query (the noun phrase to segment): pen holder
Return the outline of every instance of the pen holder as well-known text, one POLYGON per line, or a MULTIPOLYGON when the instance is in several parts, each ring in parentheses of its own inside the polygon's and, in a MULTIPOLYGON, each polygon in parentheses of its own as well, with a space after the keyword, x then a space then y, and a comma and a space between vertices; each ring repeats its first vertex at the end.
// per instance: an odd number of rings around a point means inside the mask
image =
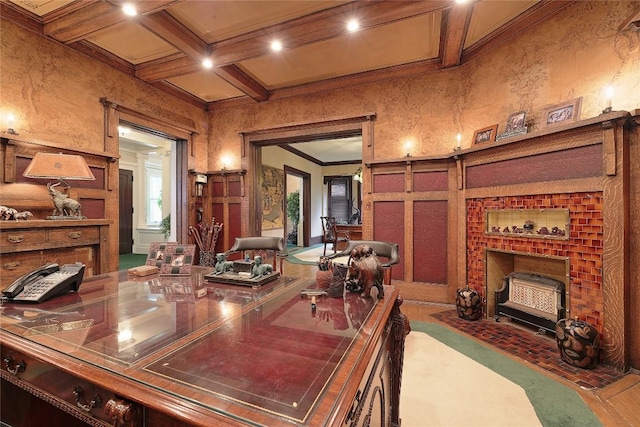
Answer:
POLYGON ((211 251, 200 251, 199 260, 199 265, 202 266, 206 266, 210 267, 215 266, 216 261, 215 254, 211 251))

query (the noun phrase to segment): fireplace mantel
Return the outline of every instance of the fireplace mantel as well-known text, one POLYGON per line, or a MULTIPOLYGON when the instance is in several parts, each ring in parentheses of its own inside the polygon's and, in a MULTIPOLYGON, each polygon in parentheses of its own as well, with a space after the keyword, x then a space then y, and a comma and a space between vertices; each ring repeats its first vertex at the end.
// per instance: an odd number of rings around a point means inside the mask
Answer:
MULTIPOLYGON (((525 263, 526 271, 541 274, 546 272, 536 270, 557 262, 555 276, 566 283, 567 310, 571 317, 578 317, 594 325, 603 336, 605 362, 623 370, 629 365, 629 344, 624 326, 630 327, 629 300, 629 258, 630 254, 629 231, 629 131, 634 125, 628 112, 613 112, 586 120, 520 136, 494 144, 460 151, 457 155, 460 189, 460 209, 464 209, 464 225, 467 256, 458 271, 466 271, 467 284, 481 294, 486 303, 484 315, 488 318, 496 313, 489 290, 496 288, 492 271, 499 264, 525 263), (487 212, 518 212, 525 210, 568 210, 567 235, 562 239, 537 239, 525 234, 494 232, 487 228, 487 212)), ((511 271, 500 271, 500 279, 511 271)))

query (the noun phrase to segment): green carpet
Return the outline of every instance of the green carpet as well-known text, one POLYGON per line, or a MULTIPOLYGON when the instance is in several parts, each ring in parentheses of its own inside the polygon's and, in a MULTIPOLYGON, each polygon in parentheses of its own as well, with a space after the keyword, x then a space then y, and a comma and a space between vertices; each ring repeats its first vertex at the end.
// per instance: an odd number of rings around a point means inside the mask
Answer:
POLYGON ((147 257, 147 254, 124 254, 119 256, 119 270, 127 270, 130 268, 145 265, 147 257))
POLYGON ((412 330, 426 333, 437 340, 481 364, 523 388, 543 426, 556 427, 594 427, 602 425, 595 415, 574 390, 487 347, 435 323, 412 321, 411 326, 412 330))

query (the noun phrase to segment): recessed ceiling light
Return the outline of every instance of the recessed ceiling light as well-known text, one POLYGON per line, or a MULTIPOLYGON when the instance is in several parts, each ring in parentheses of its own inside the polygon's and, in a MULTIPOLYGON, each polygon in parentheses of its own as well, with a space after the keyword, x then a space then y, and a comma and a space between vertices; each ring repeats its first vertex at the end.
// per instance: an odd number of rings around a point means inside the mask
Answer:
POLYGON ((137 11, 134 5, 130 3, 126 3, 122 6, 122 10, 125 15, 130 16, 135 16, 137 15, 137 11))
POLYGON ((205 58, 202 62, 202 66, 206 69, 211 69, 213 66, 213 61, 209 58, 205 58))
POLYGON ((281 51, 283 47, 281 42, 278 40, 274 40, 271 44, 271 49, 276 52, 277 52, 281 51))
POLYGON ((468 0, 455 0, 455 3, 458 4, 463 4, 468 2, 468 0))
POLYGON ((347 30, 350 32, 354 32, 358 30, 360 28, 359 23, 356 19, 352 19, 348 21, 347 26, 347 30))

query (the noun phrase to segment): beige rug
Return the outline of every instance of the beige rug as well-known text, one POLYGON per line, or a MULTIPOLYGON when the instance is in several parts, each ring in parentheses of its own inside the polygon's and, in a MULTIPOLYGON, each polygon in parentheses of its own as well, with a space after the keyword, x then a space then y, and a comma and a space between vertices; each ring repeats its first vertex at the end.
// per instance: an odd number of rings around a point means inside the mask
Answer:
POLYGON ((542 426, 522 388, 491 370, 424 333, 413 331, 406 337, 405 354, 401 388, 400 414, 403 427, 427 427, 436 426, 455 427, 478 426, 497 427, 501 426, 516 427, 542 426))
MULTIPOLYGON (((301 261, 308 262, 318 262, 319 258, 323 256, 324 249, 324 245, 316 247, 291 255, 301 261)), ((335 259, 332 261, 345 264, 348 262, 348 257, 340 257, 335 259)), ((333 252, 332 246, 328 244, 326 254, 332 256, 333 252)))

